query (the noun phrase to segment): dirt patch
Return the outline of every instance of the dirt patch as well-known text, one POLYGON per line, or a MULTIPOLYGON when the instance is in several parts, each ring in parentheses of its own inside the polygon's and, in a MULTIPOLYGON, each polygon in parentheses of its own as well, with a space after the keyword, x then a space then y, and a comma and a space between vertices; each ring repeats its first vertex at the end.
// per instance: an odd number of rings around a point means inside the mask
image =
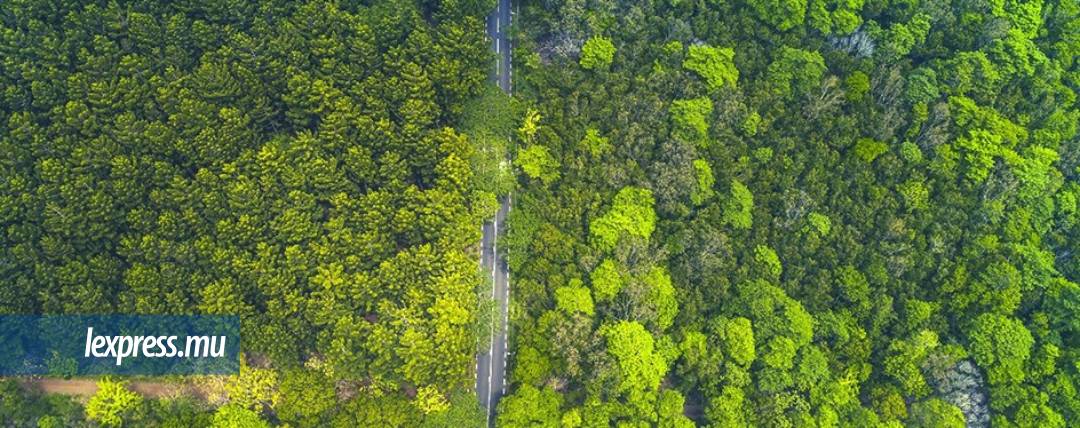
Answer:
MULTIPOLYGON (((58 394, 89 397, 94 395, 97 391, 97 381, 88 379, 49 379, 40 378, 36 379, 20 379, 19 384, 24 388, 50 394, 58 394)), ((188 396, 202 399, 201 391, 186 383, 174 383, 143 381, 135 381, 127 384, 128 388, 146 397, 153 398, 176 398, 182 396, 188 396)))

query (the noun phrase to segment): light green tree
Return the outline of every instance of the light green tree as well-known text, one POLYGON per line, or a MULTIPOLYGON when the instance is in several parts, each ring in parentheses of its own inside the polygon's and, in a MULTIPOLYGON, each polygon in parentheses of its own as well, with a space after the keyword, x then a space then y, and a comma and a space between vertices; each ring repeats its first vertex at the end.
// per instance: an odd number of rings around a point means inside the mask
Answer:
POLYGON ((590 290, 582 285, 580 280, 573 280, 570 285, 560 287, 555 290, 555 298, 557 307, 565 312, 569 315, 579 312, 591 316, 595 315, 593 299, 590 293, 590 290))
POLYGON ((254 411, 234 404, 228 404, 218 408, 214 414, 212 425, 213 428, 265 428, 270 427, 268 423, 260 418, 258 414, 254 411))
POLYGON ((685 69, 693 71, 703 79, 710 90, 716 90, 726 85, 731 88, 736 88, 739 73, 734 63, 734 50, 730 48, 722 48, 705 45, 691 45, 683 63, 685 69))
POLYGON ((691 193, 691 200, 694 205, 700 205, 713 196, 714 192, 713 187, 715 183, 715 179, 713 175, 712 170, 708 162, 703 159, 695 159, 692 164, 694 168, 697 180, 697 186, 691 193))
POLYGON ((730 196, 724 203, 723 216, 724 222, 737 229, 749 229, 752 225, 752 212, 754 204, 753 195, 748 188, 737 179, 733 179, 731 183, 730 196))
POLYGON ((1020 320, 996 313, 985 313, 975 318, 973 325, 968 335, 970 349, 977 364, 985 370, 991 385, 1003 385, 1021 382, 1026 378, 1024 367, 1030 355, 1034 340, 1030 332, 1020 320))
POLYGON ((670 109, 671 118, 675 126, 676 132, 679 132, 689 140, 694 141, 696 145, 701 146, 707 145, 708 128, 709 128, 708 122, 713 112, 713 105, 711 99, 704 97, 699 98, 676 100, 672 102, 670 109))
POLYGON ((142 396, 126 388, 125 383, 105 378, 97 382, 98 390, 88 401, 85 408, 87 418, 104 426, 121 426, 126 416, 140 405, 143 400, 142 396))
POLYGON ((593 36, 584 43, 581 50, 580 64, 583 68, 591 70, 607 70, 612 63, 616 48, 610 39, 600 36, 593 36))
POLYGON ((653 208, 654 200, 651 190, 635 187, 625 187, 618 192, 612 206, 608 212, 594 221, 590 226, 590 234, 596 247, 605 250, 609 250, 613 248, 623 234, 629 235, 648 240, 655 228, 656 214, 653 208))
POLYGON ((593 294, 597 302, 603 302, 608 301, 615 297, 621 290, 624 284, 623 276, 613 259, 606 259, 592 271, 590 275, 590 281, 592 286, 593 294))
POLYGON ((549 184, 559 179, 560 175, 560 163, 553 157, 545 146, 537 145, 532 145, 519 151, 515 162, 520 166, 523 172, 530 178, 539 180, 546 184, 549 184))
POLYGON ((499 403, 497 415, 497 426, 511 428, 559 428, 560 416, 559 410, 561 398, 559 394, 547 387, 540 389, 528 384, 521 386, 512 394, 506 397, 499 403))
POLYGON ((608 326, 605 334, 608 353, 616 360, 621 378, 619 390, 625 392, 656 391, 662 378, 667 371, 664 359, 655 348, 654 340, 650 333, 640 324, 634 321, 621 321, 616 324, 608 326))

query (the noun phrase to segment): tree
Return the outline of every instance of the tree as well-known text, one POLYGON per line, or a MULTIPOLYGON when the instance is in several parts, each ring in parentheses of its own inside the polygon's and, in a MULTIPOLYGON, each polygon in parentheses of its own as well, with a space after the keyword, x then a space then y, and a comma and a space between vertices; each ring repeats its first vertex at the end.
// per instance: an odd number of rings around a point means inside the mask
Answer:
POLYGON ((738 427, 747 425, 747 411, 745 395, 741 389, 731 386, 725 386, 722 393, 710 400, 708 408, 706 410, 706 416, 713 426, 722 427, 738 427))
POLYGON ((731 180, 730 197, 725 201, 723 218, 725 223, 737 229, 749 229, 752 225, 753 220, 752 213, 754 203, 753 196, 749 189, 738 180, 731 180))
POLYGON ((623 287, 624 281, 622 274, 618 269, 614 260, 610 259, 604 259, 593 271, 590 275, 590 280, 592 287, 593 295, 598 302, 603 302, 608 301, 615 297, 623 287))
POLYGON ((278 391, 279 399, 274 407, 277 414, 282 420, 307 425, 316 425, 320 424, 328 410, 332 408, 336 399, 334 387, 330 380, 319 371, 306 369, 295 369, 285 373, 278 391))
POLYGON ((778 31, 786 31, 802 25, 804 21, 807 8, 807 0, 755 0, 748 3, 751 8, 755 11, 760 19, 771 25, 778 31))
POLYGON ((274 370, 250 367, 242 357, 241 360, 240 373, 234 380, 226 384, 226 392, 229 400, 237 406, 250 409, 260 409, 264 406, 268 406, 278 401, 279 397, 277 389, 278 385, 278 374, 274 370))
POLYGON ((608 212, 594 221, 590 226, 589 231, 595 246, 600 249, 609 250, 613 248, 623 234, 648 240, 652 234, 655 227, 656 215, 653 209, 654 199, 650 190, 636 187, 625 187, 618 192, 611 207, 608 212))
POLYGON ((714 192, 713 188, 715 181, 711 168, 707 161, 700 159, 695 159, 693 165, 697 179, 697 186, 691 194, 691 201, 696 205, 700 205, 713 196, 714 192))
POLYGON ((922 372, 923 364, 929 353, 938 346, 938 337, 933 331, 924 331, 907 341, 897 340, 889 347, 889 354, 885 357, 884 368, 885 373, 893 378, 900 386, 905 395, 917 398, 923 397, 931 392, 922 372))
POLYGON ((864 4, 864 0, 810 0, 806 17, 809 25, 824 34, 834 34, 841 35, 853 33, 862 23, 860 13, 864 4))
POLYGON ((741 317, 737 317, 726 322, 724 329, 724 339, 726 353, 738 364, 745 367, 749 366, 753 362, 756 357, 755 342, 751 320, 741 317))
POLYGON ((584 137, 581 142, 581 146, 585 148, 593 157, 598 157, 611 151, 612 147, 608 138, 601 136, 598 130, 594 128, 588 128, 584 137))
POLYGON ((965 426, 964 416, 958 408, 939 399, 935 398, 915 403, 912 407, 911 414, 911 425, 917 427, 940 427, 959 428, 965 426))
POLYGON ((683 67, 698 74, 705 82, 707 87, 711 90, 716 90, 726 85, 731 88, 736 88, 739 73, 734 63, 734 50, 730 48, 719 48, 706 45, 693 45, 688 48, 688 52, 683 63, 683 67))
POLYGON ((555 299, 558 308, 563 310, 569 315, 579 312, 591 316, 595 315, 593 300, 588 288, 582 285, 580 280, 573 280, 570 285, 557 288, 555 291, 555 299))
POLYGON ((817 51, 809 51, 785 46, 780 48, 773 62, 767 68, 767 81, 774 95, 785 98, 808 93, 813 89, 817 88, 826 70, 823 57, 817 51))
POLYGON ((770 247, 763 245, 756 245, 754 253, 754 259, 757 264, 762 267, 763 272, 773 279, 779 279, 782 272, 782 265, 776 252, 770 247))
POLYGON ((865 162, 869 163, 873 162, 876 158, 885 153, 888 149, 886 144, 869 138, 862 138, 857 141, 854 147, 854 155, 865 162))
POLYGON ((257 413, 249 409, 238 406, 234 404, 228 404, 218 408, 214 415, 212 426, 215 428, 262 428, 269 427, 268 423, 261 419, 257 413))
POLYGON ((1029 358, 1034 341, 1029 330, 1017 319, 994 313, 984 313, 975 318, 968 337, 972 354, 977 364, 986 371, 990 385, 1000 386, 1022 382, 1025 378, 1024 366, 1029 358))
POLYGON ((657 408, 658 422, 657 426, 661 428, 691 428, 695 426, 693 422, 684 415, 684 411, 685 399, 678 391, 667 389, 660 392, 657 408))
POLYGON ((559 179, 560 175, 560 163, 551 155, 546 147, 539 145, 532 145, 519 151, 516 158, 517 163, 529 178, 536 179, 549 184, 559 179))
POLYGON ((619 391, 627 393, 637 393, 643 391, 656 391, 660 384, 661 379, 667 371, 666 363, 661 355, 656 352, 654 339, 642 325, 633 321, 623 321, 607 327, 605 335, 607 342, 607 352, 616 360, 620 375, 619 391))
POLYGON ((615 47, 610 39, 600 36, 593 36, 584 43, 581 50, 581 54, 580 63, 582 67, 589 70, 606 71, 612 63, 615 52, 615 47))
POLYGON ((497 414, 497 425, 503 427, 543 427, 558 428, 560 423, 560 399, 559 394, 549 388, 538 389, 531 385, 526 384, 521 386, 513 393, 501 400, 497 414))
POLYGON ((415 400, 416 406, 425 414, 434 414, 444 412, 450 408, 450 404, 439 388, 433 385, 426 385, 417 389, 417 394, 415 400))
POLYGON ((138 394, 127 389, 123 382, 114 381, 108 378, 104 378, 97 383, 98 390, 89 400, 86 405, 86 412, 87 418, 104 426, 121 426, 126 417, 142 404, 143 398, 138 394))
POLYGON ((673 101, 669 110, 676 131, 689 140, 695 142, 699 147, 707 145, 708 127, 708 121, 712 115, 713 107, 712 101, 704 96, 699 98, 673 101))
POLYGON ((678 312, 678 303, 675 295, 676 291, 667 270, 662 267, 653 267, 649 272, 645 280, 649 286, 651 291, 649 294, 651 303, 656 306, 656 325, 660 331, 667 330, 672 324, 678 312))

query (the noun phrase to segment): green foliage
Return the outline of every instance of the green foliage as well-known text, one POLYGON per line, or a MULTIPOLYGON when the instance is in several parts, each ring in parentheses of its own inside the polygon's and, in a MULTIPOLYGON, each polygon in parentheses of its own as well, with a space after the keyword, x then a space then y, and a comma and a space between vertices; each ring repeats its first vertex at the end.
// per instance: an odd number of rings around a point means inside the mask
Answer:
MULTIPOLYGON (((741 124, 741 128, 744 133, 749 136, 753 136, 757 134, 762 121, 760 114, 755 111, 747 115, 741 124)), ((768 149, 766 146, 759 149, 768 149)))
POLYGON ((559 179, 560 175, 560 165, 557 159, 552 156, 546 147, 539 145, 532 145, 519 151, 516 157, 516 161, 524 173, 530 178, 549 184, 559 179))
POLYGON ((592 223, 589 229, 593 244, 600 249, 611 250, 623 235, 631 236, 646 240, 650 239, 655 227, 656 215, 653 209, 654 200, 652 194, 648 189, 633 187, 625 187, 618 192, 610 209, 592 223))
POLYGON ((713 110, 713 105, 711 99, 704 97, 673 101, 669 110, 671 118, 677 132, 700 147, 708 144, 708 133, 709 123, 713 110))
POLYGON ((909 340, 898 340, 893 342, 889 349, 889 353, 884 362, 884 372, 898 382, 904 395, 920 398, 930 393, 930 389, 922 373, 921 368, 930 351, 934 350, 938 345, 938 336, 931 331, 923 331, 909 340))
POLYGON ((886 144, 869 138, 861 138, 856 143, 854 147, 854 155, 865 162, 870 163, 874 161, 878 157, 888 151, 888 148, 886 144))
POLYGON ((633 393, 641 391, 655 391, 659 387, 661 379, 667 371, 667 367, 663 357, 655 349, 654 339, 641 324, 631 321, 622 321, 614 325, 608 326, 605 334, 608 352, 616 361, 621 380, 618 387, 618 391, 633 393))
POLYGON ((447 411, 451 405, 446 399, 443 392, 439 391, 437 387, 433 385, 427 385, 418 389, 415 400, 415 404, 420 411, 426 415, 441 413, 447 411))
POLYGON ((707 45, 692 45, 688 49, 683 65, 685 69, 695 72, 703 79, 710 90, 717 90, 726 85, 731 88, 736 87, 739 76, 739 72, 734 63, 734 50, 730 48, 720 48, 707 45))
POLYGON ((501 427, 543 427, 558 428, 560 423, 560 414, 559 410, 560 400, 559 394, 549 388, 538 389, 530 385, 523 385, 512 394, 500 401, 498 412, 497 425, 501 427))
POLYGON ((959 428, 965 426, 964 416, 959 408, 936 398, 934 398, 916 403, 912 406, 910 423, 912 427, 927 428, 931 427, 952 428, 959 428))
POLYGON ((260 428, 269 427, 269 424, 262 420, 256 412, 233 404, 228 404, 217 409, 213 418, 212 427, 217 428, 260 428))
POLYGON ((767 80, 774 95, 784 98, 805 94, 817 89, 824 74, 827 69, 822 56, 816 51, 810 51, 784 46, 779 49, 772 63, 768 65, 767 80))
POLYGON ((898 189, 899 193, 903 196, 905 202, 908 207, 913 210, 924 209, 928 208, 929 192, 923 182, 912 179, 900 185, 898 189))
POLYGON ((243 408, 255 409, 277 402, 279 396, 277 391, 278 383, 278 373, 273 370, 249 367, 242 357, 239 375, 226 384, 226 393, 231 403, 243 408))
POLYGON ((712 197, 714 193, 713 187, 715 183, 715 179, 713 175, 712 170, 708 162, 703 159, 695 159, 692 164, 694 168, 697 180, 697 186, 691 194, 691 200, 694 205, 700 205, 708 199, 712 197))
MULTIPOLYGON (((273 408, 279 419, 293 425, 331 423, 326 417, 344 404, 285 376, 316 356, 328 378, 318 385, 363 381, 382 394, 404 396, 409 389, 438 384, 443 394, 470 389, 476 339, 472 326, 477 311, 475 244, 495 198, 514 184, 507 140, 520 119, 510 99, 485 83, 492 68, 484 18, 495 5, 488 0, 439 5, 378 0, 360 3, 301 1, 284 3, 66 2, 53 14, 36 2, 0 2, 0 38, 5 64, 0 75, 0 184, 0 313, 53 313, 231 314, 240 317, 244 352, 264 362, 258 380, 245 372, 222 387, 236 407, 257 412, 273 408)), ((97 423, 145 426, 206 426, 213 415, 148 400, 133 410, 118 395, 91 401, 86 411, 97 423)), ((63 416, 65 426, 86 425, 63 416)), ((57 359, 56 374, 70 371, 57 359)))
POLYGON ((1022 382, 1025 378, 1024 367, 1030 355, 1034 341, 1030 332, 1020 320, 1002 315, 990 313, 985 313, 974 319, 968 338, 972 355, 978 365, 986 371, 989 382, 993 385, 1001 385, 1022 382))
POLYGON ((1080 418, 1075 361, 1080 313, 1080 230, 1077 98, 1080 8, 1069 1, 949 1, 771 0, 635 3, 633 7, 556 0, 542 7, 522 8, 515 51, 531 65, 515 77, 515 94, 546 117, 536 136, 561 162, 558 186, 527 179, 515 191, 514 220, 528 233, 514 239, 518 349, 529 352, 518 382, 561 387, 565 425, 586 427, 678 425, 675 390, 686 397, 697 423, 712 426, 1057 426, 1080 418), (646 238, 623 239, 629 226, 609 227, 611 195, 629 186, 650 191, 646 238), (619 46, 619 66, 596 74, 574 64, 576 48, 592 34, 603 34, 619 46), (615 325, 637 323, 643 348, 646 335, 665 370, 648 370, 646 354, 613 353, 615 325), (592 316, 558 310, 556 287, 587 275, 595 307, 592 316), (668 284, 674 292, 657 293, 653 284, 668 284), (663 371, 659 388, 649 389, 655 374, 663 371), (662 269, 668 281, 649 279, 662 269))
POLYGON ((584 287, 579 280, 571 281, 571 285, 560 287, 555 290, 555 299, 558 308, 564 311, 569 315, 576 313, 582 313, 591 316, 595 313, 594 308, 593 299, 588 288, 584 287))
POLYGON ((900 148, 900 154, 902 158, 909 162, 917 164, 922 162, 924 158, 922 151, 918 146, 910 142, 905 141, 900 148))
POLYGON ((462 121, 462 129, 475 149, 469 163, 479 190, 498 195, 508 194, 514 184, 514 176, 507 162, 509 150, 507 137, 513 134, 515 113, 511 105, 509 96, 495 85, 486 85, 480 96, 466 104, 462 121))
POLYGON ((861 71, 855 71, 845 79, 845 84, 846 90, 845 95, 849 101, 854 103, 863 100, 870 91, 870 77, 861 71))
POLYGON ((912 104, 927 103, 933 102, 939 98, 940 94, 939 84, 936 72, 931 68, 919 68, 912 71, 907 78, 905 93, 905 97, 908 102, 912 104))
POLYGON ((581 140, 581 146, 585 148, 592 156, 597 157, 609 152, 612 150, 612 146, 608 138, 601 136, 598 130, 594 128, 587 128, 585 137, 581 140))
MULTIPOLYGON (((449 409, 427 414, 420 426, 427 428, 454 427, 480 426, 487 422, 487 417, 476 396, 472 391, 464 390, 458 390, 449 397, 449 409)), ((359 419, 359 424, 371 423, 367 420, 359 419)), ((402 426, 411 426, 403 422, 402 426)))
POLYGON ((297 369, 286 372, 283 377, 278 391, 279 397, 274 407, 277 414, 282 420, 300 425, 321 425, 325 413, 333 407, 336 399, 334 386, 330 379, 319 371, 307 369, 297 369))
POLYGON ((737 317, 727 322, 724 329, 725 336, 726 352, 736 363, 744 366, 748 366, 756 359, 756 353, 754 336, 750 320, 742 317, 737 317))
POLYGON ((820 237, 828 236, 831 230, 831 221, 828 216, 817 212, 811 212, 808 216, 808 222, 813 229, 820 237))
POLYGON ((757 13, 758 18, 771 25, 779 31, 786 31, 802 25, 805 19, 807 7, 807 0, 752 0, 747 2, 750 7, 757 13))
POLYGON ((763 272, 767 274, 771 278, 778 279, 782 272, 782 265, 778 256, 772 248, 764 245, 756 245, 754 252, 754 259, 757 264, 763 268, 763 272))
POLYGON ((591 70, 605 71, 611 66, 616 49, 611 39, 599 36, 593 36, 585 42, 581 49, 580 63, 583 68, 591 70))
POLYGON ((915 15, 910 21, 895 23, 886 30, 870 31, 877 34, 877 37, 883 40, 877 52, 883 61, 890 62, 909 54, 914 47, 925 42, 928 33, 931 25, 931 19, 929 15, 920 13, 915 15))
POLYGON ((752 213, 754 202, 753 196, 749 189, 738 180, 732 180, 730 191, 730 195, 724 205, 724 223, 728 224, 737 229, 749 229, 752 225, 753 220, 752 213))
POLYGON ((105 378, 97 383, 98 390, 86 403, 86 418, 103 426, 122 426, 124 420, 131 415, 133 411, 141 405, 143 400, 142 396, 127 389, 125 383, 105 378))
POLYGON ((860 15, 864 4, 864 0, 810 0, 808 5, 807 18, 808 24, 815 29, 825 34, 837 34, 842 35, 854 32, 862 23, 860 15))
POLYGON ((44 396, 34 391, 25 389, 14 379, 9 378, 0 381, 0 419, 11 426, 33 426, 46 427, 50 424, 55 427, 76 426, 82 426, 86 424, 83 408, 72 397, 61 395, 44 396))
POLYGON ((678 303, 675 295, 676 291, 665 268, 661 267, 653 267, 649 272, 645 280, 651 291, 649 300, 656 308, 657 313, 656 318, 656 323, 660 331, 666 330, 671 326, 678 312, 678 303))
POLYGON ((711 400, 708 407, 705 412, 708 420, 712 422, 713 426, 722 427, 736 427, 747 426, 747 411, 745 395, 741 389, 731 386, 725 386, 722 393, 711 400))

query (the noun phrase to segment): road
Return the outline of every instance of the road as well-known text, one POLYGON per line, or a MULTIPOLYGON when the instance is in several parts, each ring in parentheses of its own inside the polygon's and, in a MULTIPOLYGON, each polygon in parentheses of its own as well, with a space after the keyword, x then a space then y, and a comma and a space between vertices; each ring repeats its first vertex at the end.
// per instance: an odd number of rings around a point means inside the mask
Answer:
MULTIPOLYGON (((499 401, 506 391, 506 362, 508 354, 508 307, 510 295, 509 275, 505 258, 498 252, 497 243, 498 234, 504 230, 506 216, 510 209, 511 197, 502 198, 496 217, 482 226, 481 265, 485 273, 491 272, 492 280, 491 298, 496 302, 496 322, 492 327, 490 345, 488 349, 477 356, 477 379, 476 389, 479 401, 486 411, 488 426, 493 426, 495 413, 499 401)), ((497 60, 491 77, 504 92, 511 93, 511 47, 508 32, 511 19, 511 8, 510 0, 499 0, 496 10, 488 17, 487 32, 492 41, 492 46, 497 55, 497 60)))

